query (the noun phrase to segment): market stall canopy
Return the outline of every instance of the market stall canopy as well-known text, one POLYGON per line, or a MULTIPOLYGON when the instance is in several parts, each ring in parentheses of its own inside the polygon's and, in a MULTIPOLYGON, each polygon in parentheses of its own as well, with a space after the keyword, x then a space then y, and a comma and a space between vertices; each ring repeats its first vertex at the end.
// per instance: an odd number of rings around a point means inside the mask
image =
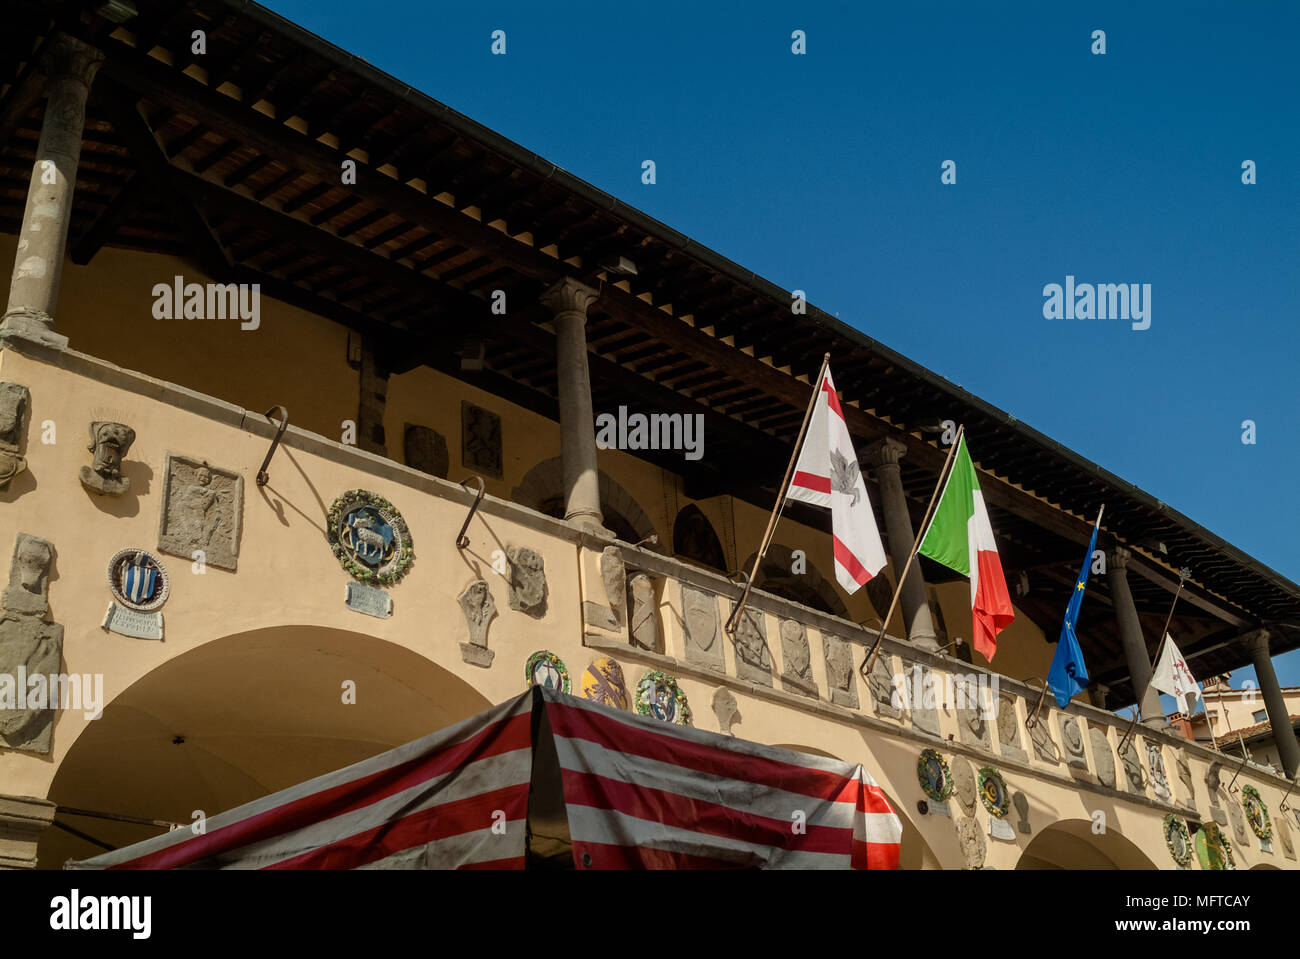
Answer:
POLYGON ((186 827, 94 858, 65 864, 68 869, 417 869, 561 867, 594 868, 898 868, 901 824, 882 791, 861 766, 767 746, 615 710, 547 688, 534 687, 517 698, 429 736, 213 817, 199 836, 186 827))

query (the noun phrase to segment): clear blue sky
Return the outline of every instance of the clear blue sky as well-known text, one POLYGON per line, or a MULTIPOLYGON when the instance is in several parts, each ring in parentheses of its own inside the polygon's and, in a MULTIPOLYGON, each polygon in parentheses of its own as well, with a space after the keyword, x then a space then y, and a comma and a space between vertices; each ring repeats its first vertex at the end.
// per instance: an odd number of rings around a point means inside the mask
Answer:
MULTIPOLYGON (((270 0, 273 10, 787 289, 803 288, 814 303, 1144 489, 1294 581, 1300 580, 1300 516, 1295 507, 1300 359, 1300 77, 1293 43, 1300 32, 1300 3, 916 3, 487 3, 461 6, 398 0, 270 0), (1150 283, 1151 327, 1137 332, 1122 320, 1044 320, 1043 287, 1069 275, 1081 283, 1150 283), (491 55, 491 33, 506 31, 507 55, 491 55), (793 30, 806 31, 807 55, 791 54, 793 30), (939 182, 944 160, 956 161, 956 185, 939 182), (1106 31, 1106 55, 1091 54, 1095 29, 1106 31), (657 165, 657 184, 641 184, 641 163, 657 165), (1244 160, 1255 161, 1257 184, 1242 185, 1244 160), (1241 442, 1246 419, 1256 423, 1256 445, 1241 442)), ((1276 661, 1283 684, 1300 684, 1299 650, 1276 661)))

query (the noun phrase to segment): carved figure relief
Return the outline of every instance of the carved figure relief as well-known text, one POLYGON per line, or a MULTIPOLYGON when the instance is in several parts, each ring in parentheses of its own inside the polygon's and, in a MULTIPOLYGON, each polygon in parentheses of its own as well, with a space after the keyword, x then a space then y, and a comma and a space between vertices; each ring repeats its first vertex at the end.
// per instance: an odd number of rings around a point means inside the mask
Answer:
POLYGON ((817 697, 817 688, 811 667, 811 656, 806 630, 803 625, 795 621, 782 619, 780 623, 783 668, 782 679, 782 689, 813 697, 817 697))
POLYGON ((0 709, 0 747, 48 754, 51 750, 56 702, 50 702, 48 687, 45 697, 29 695, 33 690, 22 690, 23 707, 19 707, 19 676, 47 675, 61 672, 63 629, 61 625, 43 621, 48 611, 48 584, 54 553, 52 545, 45 540, 25 533, 18 533, 11 563, 9 583, 0 598, 0 697, 7 707, 0 709))
POLYGON ((508 605, 513 610, 520 611, 536 618, 544 617, 547 607, 547 588, 543 557, 531 548, 511 546, 506 551, 510 569, 508 592, 508 605))
POLYGON ((243 480, 239 473, 211 466, 205 462, 168 452, 165 459, 159 538, 159 550, 191 560, 196 550, 202 550, 205 565, 234 571, 237 567, 242 512, 243 480))
POLYGON ((19 453, 22 444, 31 395, 24 385, 4 381, 0 386, 0 490, 8 489, 8 483, 27 468, 27 461, 19 453))
POLYGON ((130 489, 130 479, 121 475, 122 460, 135 440, 135 431, 122 423, 97 421, 90 424, 90 443, 87 449, 93 453, 92 466, 82 466, 79 475, 82 485, 94 493, 105 495, 122 495, 130 489))
POLYGON ((469 642, 459 644, 463 658, 466 662, 486 668, 491 666, 495 653, 488 648, 487 634, 491 621, 498 615, 488 583, 481 579, 475 579, 465 590, 457 600, 465 616, 469 632, 469 642))
POLYGON ((770 652, 766 642, 765 615, 761 612, 747 607, 741 614, 735 633, 735 645, 737 674, 739 678, 752 682, 772 686, 772 664, 770 652))
POLYGON ((848 708, 857 709, 859 704, 851 652, 851 644, 845 640, 823 632, 822 637, 824 657, 826 665, 827 679, 831 702, 848 708))

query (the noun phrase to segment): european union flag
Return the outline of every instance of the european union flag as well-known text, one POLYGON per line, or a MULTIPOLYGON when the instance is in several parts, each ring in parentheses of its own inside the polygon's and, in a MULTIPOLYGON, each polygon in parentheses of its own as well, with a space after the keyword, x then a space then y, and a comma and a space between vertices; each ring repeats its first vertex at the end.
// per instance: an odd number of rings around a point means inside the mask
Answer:
POLYGON ((1076 585, 1070 599, 1051 668, 1048 675, 1048 683, 1060 707, 1065 707, 1076 693, 1087 686, 1089 679, 1075 630, 1099 529, 1095 526, 1076 585))

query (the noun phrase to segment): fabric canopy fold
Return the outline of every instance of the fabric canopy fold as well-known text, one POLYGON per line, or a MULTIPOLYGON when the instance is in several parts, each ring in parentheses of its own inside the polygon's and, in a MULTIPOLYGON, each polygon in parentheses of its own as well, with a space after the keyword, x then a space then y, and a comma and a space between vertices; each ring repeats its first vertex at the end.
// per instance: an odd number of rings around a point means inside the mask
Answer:
POLYGON ((542 850, 561 855, 576 868, 898 868, 901 824, 881 790, 861 766, 780 749, 619 711, 547 688, 534 687, 517 698, 426 737, 215 816, 200 836, 185 827, 125 848, 65 865, 70 869, 521 869, 542 850))

